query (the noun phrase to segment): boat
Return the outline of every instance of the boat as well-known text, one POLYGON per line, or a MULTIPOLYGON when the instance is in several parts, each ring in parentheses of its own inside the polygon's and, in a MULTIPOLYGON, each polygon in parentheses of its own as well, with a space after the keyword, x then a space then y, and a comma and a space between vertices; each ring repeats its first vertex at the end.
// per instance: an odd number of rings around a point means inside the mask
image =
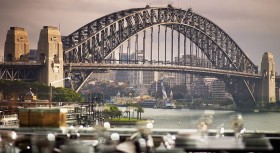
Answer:
POLYGON ((166 102, 165 107, 163 108, 168 109, 176 109, 176 107, 175 103, 171 102, 166 102))
POLYGON ((142 102, 141 100, 138 104, 142 107, 147 108, 154 108, 157 103, 157 101, 155 100, 144 100, 142 102))

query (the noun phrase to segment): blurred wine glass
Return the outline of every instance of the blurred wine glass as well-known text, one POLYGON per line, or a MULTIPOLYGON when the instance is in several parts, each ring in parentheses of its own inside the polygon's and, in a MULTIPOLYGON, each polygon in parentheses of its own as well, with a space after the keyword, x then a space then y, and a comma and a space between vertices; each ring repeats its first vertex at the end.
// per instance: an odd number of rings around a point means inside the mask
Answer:
POLYGON ((205 113, 203 114, 202 114, 200 118, 199 118, 197 122, 197 126, 198 132, 202 138, 206 138, 208 135, 208 131, 209 127, 212 123, 213 119, 213 116, 211 114, 207 114, 205 113))
POLYGON ((243 118, 241 114, 237 114, 239 115, 233 115, 231 118, 231 128, 234 132, 235 133, 235 137, 239 138, 240 137, 241 137, 243 133, 244 133, 246 129, 244 127, 244 123, 243 118))

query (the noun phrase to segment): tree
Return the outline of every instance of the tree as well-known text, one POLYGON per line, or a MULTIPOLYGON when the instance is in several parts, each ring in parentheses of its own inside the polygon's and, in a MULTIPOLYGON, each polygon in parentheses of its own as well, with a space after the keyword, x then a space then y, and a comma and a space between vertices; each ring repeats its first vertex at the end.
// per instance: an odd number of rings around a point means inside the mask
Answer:
POLYGON ((126 117, 127 115, 130 121, 130 111, 131 110, 127 109, 124 111, 126 113, 126 117))
POLYGON ((127 113, 129 113, 129 119, 130 117, 130 111, 132 107, 133 111, 136 111, 137 113, 137 119, 141 119, 141 113, 145 112, 144 111, 143 107, 142 107, 137 103, 131 103, 127 105, 127 113))
POLYGON ((105 119, 109 119, 111 116, 111 112, 109 108, 105 108, 103 112, 104 116, 105 119))
POLYGON ((137 108, 137 119, 140 119, 141 121, 141 115, 144 111, 143 107, 139 106, 137 108))
MULTIPOLYGON (((37 94, 37 98, 43 100, 48 100, 49 98, 49 86, 47 85, 36 82, 15 81, 6 80, 0 80, 0 92, 2 92, 5 98, 5 94, 7 96, 11 95, 15 95, 19 96, 17 97, 18 99, 21 95, 25 95, 25 93, 31 90, 36 96, 37 94)), ((57 88, 53 87, 53 100, 54 102, 58 101, 69 102, 80 102, 83 100, 81 95, 73 90, 72 89, 59 87, 57 88)))
POLYGON ((53 101, 56 102, 81 102, 83 100, 82 96, 74 91, 74 90, 67 88, 57 87, 59 88, 54 88, 53 97, 53 101))
POLYGON ((126 96, 127 95, 130 93, 134 94, 133 92, 129 92, 127 87, 129 86, 126 84, 122 84, 118 85, 118 84, 114 82, 107 81, 101 80, 103 81, 96 81, 93 83, 89 83, 89 84, 84 86, 81 90, 82 93, 88 93, 100 92, 104 93, 104 99, 108 100, 112 97, 110 96, 116 96, 119 91, 122 95, 126 96))
POLYGON ((105 105, 105 110, 103 111, 104 117, 108 119, 109 117, 112 118, 116 118, 116 117, 120 118, 121 115, 122 117, 122 111, 120 110, 119 109, 117 106, 111 105, 105 105))

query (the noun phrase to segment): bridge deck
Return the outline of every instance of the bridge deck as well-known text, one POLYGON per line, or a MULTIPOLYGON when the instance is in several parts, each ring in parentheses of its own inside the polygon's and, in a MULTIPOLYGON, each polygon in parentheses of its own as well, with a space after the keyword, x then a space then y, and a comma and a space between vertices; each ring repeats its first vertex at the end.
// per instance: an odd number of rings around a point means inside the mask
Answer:
POLYGON ((155 65, 135 64, 108 64, 88 63, 70 63, 68 64, 64 64, 64 67, 70 69, 80 69, 80 70, 84 69, 93 70, 120 70, 149 71, 164 71, 190 73, 194 73, 208 75, 206 74, 213 75, 218 75, 240 77, 256 78, 259 79, 261 78, 261 75, 259 74, 250 73, 234 71, 230 70, 225 70, 209 68, 197 67, 190 66, 170 65, 155 65))
POLYGON ((13 68, 17 67, 21 67, 23 68, 27 66, 33 66, 31 67, 37 66, 35 67, 39 66, 43 66, 43 65, 42 63, 34 62, 0 62, 0 64, 1 68, 5 67, 9 67, 13 68))
MULTIPOLYGON (((133 70, 138 71, 136 70, 147 71, 163 71, 191 73, 204 74, 204 75, 208 73, 212 75, 219 75, 228 76, 243 77, 260 79, 262 77, 261 74, 258 74, 242 72, 228 70, 224 70, 208 68, 196 67, 191 66, 169 65, 157 65, 135 64, 107 64, 87 63, 68 63, 64 64, 64 69, 68 69, 71 67, 72 70, 104 70, 133 70)), ((0 62, 0 69, 11 68, 11 69, 26 68, 42 67, 44 64, 36 62, 0 62)), ((276 75, 276 81, 280 81, 280 75, 276 75)))

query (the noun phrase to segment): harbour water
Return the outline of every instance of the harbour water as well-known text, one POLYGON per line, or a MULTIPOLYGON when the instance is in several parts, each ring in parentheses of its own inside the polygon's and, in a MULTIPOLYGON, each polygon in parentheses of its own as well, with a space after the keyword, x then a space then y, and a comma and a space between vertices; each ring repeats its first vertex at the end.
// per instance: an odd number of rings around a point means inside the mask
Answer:
POLYGON ((154 128, 175 129, 196 129, 197 122, 202 115, 206 113, 212 115, 213 119, 212 120, 212 124, 208 127, 211 129, 216 129, 223 124, 225 129, 231 129, 230 123, 232 116, 236 115, 241 114, 243 118, 244 126, 247 130, 268 131, 276 131, 280 132, 280 113, 276 112, 237 112, 233 111, 213 110, 209 110, 205 111, 205 110, 175 109, 162 109, 144 108, 144 113, 142 113, 142 118, 148 118, 154 120, 154 128))

